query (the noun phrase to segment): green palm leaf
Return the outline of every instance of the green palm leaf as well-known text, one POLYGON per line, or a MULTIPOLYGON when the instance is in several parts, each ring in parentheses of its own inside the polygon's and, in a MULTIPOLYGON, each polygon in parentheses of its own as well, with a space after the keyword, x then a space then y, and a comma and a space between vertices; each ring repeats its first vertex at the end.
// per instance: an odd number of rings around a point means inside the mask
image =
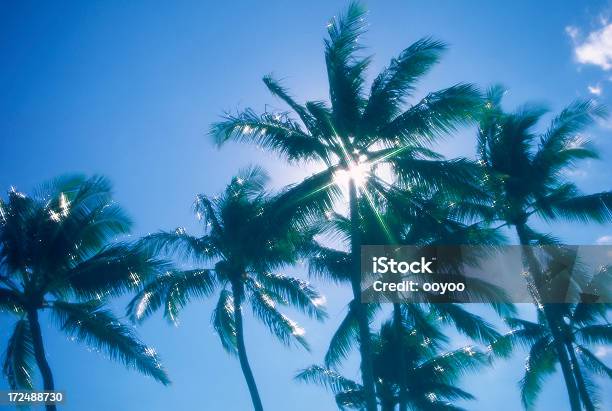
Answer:
POLYGON ((282 343, 288 346, 295 342, 309 351, 309 345, 304 337, 305 331, 295 322, 285 315, 281 313, 276 309, 273 298, 262 289, 251 289, 250 294, 249 301, 254 315, 266 325, 270 331, 272 335, 279 339, 282 343))
POLYGON ((8 342, 3 362, 3 374, 7 377, 10 388, 16 390, 20 389, 29 390, 33 390, 33 374, 35 365, 34 356, 34 350, 29 325, 26 319, 20 319, 16 323, 12 334, 8 342))
POLYGON ((232 293, 227 290, 222 290, 215 308, 212 315, 211 322, 219 337, 223 347, 229 353, 235 354, 237 349, 236 332, 236 327, 234 313, 234 303, 232 293))
POLYGON ((70 269, 66 272, 67 281, 75 292, 80 296, 87 298, 96 298, 107 294, 118 295, 137 288, 160 273, 165 271, 170 267, 167 262, 151 257, 148 253, 144 253, 140 248, 125 244, 116 244, 105 248, 94 255, 70 269))
POLYGON ((293 378, 300 382, 312 383, 326 387, 336 394, 342 392, 361 389, 360 385, 351 380, 350 380, 331 370, 317 365, 313 365, 298 372, 298 374, 293 378))
POLYGON ((525 374, 523 378, 520 382, 521 396, 521 400, 525 408, 529 410, 533 408, 536 399, 541 390, 544 380, 551 374, 555 372, 555 366, 557 361, 557 357, 551 342, 549 338, 541 338, 532 345, 529 355, 526 361, 525 370, 525 374))
POLYGON ((177 324, 179 312, 193 299, 211 296, 217 285, 217 280, 213 271, 202 269, 191 270, 166 272, 144 286, 128 304, 127 311, 132 321, 141 322, 158 309, 164 306, 164 317, 173 324, 177 324))
POLYGON ((278 302, 291 305, 301 311, 313 318, 320 320, 327 318, 327 314, 324 308, 324 299, 309 283, 298 279, 286 276, 269 273, 258 274, 257 278, 265 290, 278 302))
POLYGON ((159 360, 158 356, 152 348, 146 346, 138 340, 129 326, 124 325, 109 311, 103 308, 102 304, 97 301, 78 303, 55 302, 51 308, 59 324, 63 331, 90 346, 103 351, 112 359, 121 362, 126 366, 153 378, 165 385, 171 383, 159 360))

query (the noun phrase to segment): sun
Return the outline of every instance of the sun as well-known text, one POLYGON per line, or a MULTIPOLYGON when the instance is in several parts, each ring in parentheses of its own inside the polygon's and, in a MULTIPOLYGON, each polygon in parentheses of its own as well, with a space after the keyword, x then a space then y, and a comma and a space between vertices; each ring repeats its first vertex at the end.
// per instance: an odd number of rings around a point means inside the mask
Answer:
POLYGON ((336 171, 333 178, 335 183, 339 185, 344 186, 348 185, 348 182, 352 179, 357 187, 363 187, 371 174, 371 164, 366 161, 360 161, 356 163, 351 163, 347 168, 336 171))

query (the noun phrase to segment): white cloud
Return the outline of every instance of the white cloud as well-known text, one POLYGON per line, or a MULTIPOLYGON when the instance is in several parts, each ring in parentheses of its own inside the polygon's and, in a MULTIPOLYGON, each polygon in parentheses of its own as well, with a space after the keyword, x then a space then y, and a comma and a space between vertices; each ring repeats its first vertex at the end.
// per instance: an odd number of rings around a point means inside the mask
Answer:
POLYGON ((573 26, 567 26, 565 29, 566 33, 573 39, 575 39, 578 37, 579 33, 579 29, 573 26))
POLYGON ((590 93, 594 95, 599 96, 602 94, 602 87, 599 85, 592 86, 590 85, 587 87, 589 92, 590 93))
POLYGON ((612 354, 612 349, 611 347, 603 346, 597 346, 597 347, 594 353, 596 357, 601 358, 599 359, 606 357, 610 354, 612 354))
POLYGON ((577 61, 582 64, 591 64, 599 66, 604 70, 608 70, 612 69, 612 23, 602 20, 602 26, 600 29, 590 32, 584 39, 580 40, 580 31, 575 27, 569 26, 564 29, 568 35, 574 42, 574 53, 577 61))
POLYGON ((601 245, 608 244, 612 244, 612 235, 604 235, 596 240, 596 244, 601 245))

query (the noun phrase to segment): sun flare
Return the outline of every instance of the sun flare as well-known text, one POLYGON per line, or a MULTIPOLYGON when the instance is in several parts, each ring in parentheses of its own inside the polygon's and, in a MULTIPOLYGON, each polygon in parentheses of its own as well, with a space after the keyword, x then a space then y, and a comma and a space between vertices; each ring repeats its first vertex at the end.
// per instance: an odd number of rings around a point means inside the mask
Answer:
POLYGON ((371 173, 371 164, 365 161, 361 161, 359 162, 350 164, 347 168, 336 171, 333 178, 335 183, 339 185, 344 186, 348 185, 348 182, 352 179, 357 187, 363 187, 367 181, 371 173))

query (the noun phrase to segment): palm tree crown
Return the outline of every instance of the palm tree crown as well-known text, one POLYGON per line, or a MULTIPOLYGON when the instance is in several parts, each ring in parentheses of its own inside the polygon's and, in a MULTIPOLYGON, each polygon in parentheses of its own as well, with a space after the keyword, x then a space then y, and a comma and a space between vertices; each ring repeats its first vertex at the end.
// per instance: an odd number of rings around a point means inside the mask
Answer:
MULTIPOLYGON (((471 394, 456 386, 462 376, 471 371, 478 370, 488 363, 487 356, 473 347, 468 346, 449 352, 440 352, 445 339, 440 331, 434 336, 424 334, 419 331, 419 327, 411 328, 402 325, 403 333, 398 337, 395 326, 389 321, 382 325, 380 333, 373 337, 374 347, 373 361, 377 387, 377 397, 383 411, 394 410, 400 399, 400 375, 406 379, 407 405, 412 410, 460 410, 463 409, 450 403, 459 399, 468 400, 474 398, 471 394), (399 364, 403 364, 404 370, 400 370, 399 364)), ((315 365, 300 371, 295 378, 301 381, 317 383, 330 389, 335 395, 339 409, 364 409, 364 393, 361 385, 343 376, 332 369, 315 365)))
MULTIPOLYGON (((478 149, 480 162, 485 172, 484 183, 492 198, 495 210, 494 217, 511 225, 524 226, 530 216, 536 215, 547 221, 558 219, 582 222, 594 221, 600 223, 612 221, 612 190, 588 195, 582 194, 575 184, 567 180, 568 172, 575 168, 580 160, 598 158, 597 151, 583 135, 584 131, 597 120, 607 116, 606 108, 590 100, 573 102, 554 118, 545 132, 539 135, 534 129, 547 110, 538 105, 526 105, 513 113, 505 113, 500 106, 505 92, 499 85, 489 90, 478 132, 478 149)), ((526 226, 526 240, 546 243, 552 240, 526 226)))
POLYGON ((112 201, 110 183, 102 177, 65 176, 40 186, 34 196, 28 196, 13 189, 9 192, 7 201, 0 200, 0 311, 10 312, 17 320, 6 350, 3 369, 12 388, 32 389, 34 364, 38 364, 46 390, 53 390, 53 377, 45 356, 38 314, 40 310, 50 312, 63 332, 91 346, 104 351, 111 357, 167 385, 169 380, 154 350, 139 341, 130 327, 122 324, 104 304, 106 298, 137 287, 148 278, 166 269, 166 264, 150 257, 140 249, 124 243, 110 244, 114 236, 128 234, 131 224, 123 210, 112 201))
POLYGON ((321 296, 307 282, 273 272, 288 265, 295 264, 302 253, 306 253, 311 246, 313 231, 304 228, 295 212, 296 208, 288 207, 285 192, 273 196, 265 191, 267 176, 260 168, 251 167, 235 177, 220 196, 212 198, 202 195, 197 196, 194 208, 196 215, 205 225, 205 234, 200 237, 190 236, 182 227, 173 232, 162 232, 145 237, 141 242, 156 252, 176 253, 197 263, 213 263, 210 267, 168 273, 147 284, 129 304, 128 311, 134 320, 140 322, 162 306, 167 319, 176 323, 179 311, 194 298, 207 297, 218 291, 218 302, 212 316, 212 323, 226 351, 238 354, 256 409, 261 409, 261 402, 246 356, 242 326, 242 302, 248 302, 255 316, 267 326, 275 337, 287 345, 296 343, 308 349, 304 329, 278 310, 278 306, 293 306, 311 317, 321 320, 326 317, 321 296))
MULTIPOLYGON (((563 324, 565 340, 571 358, 572 368, 579 386, 580 393, 587 409, 594 410, 597 398, 597 388, 590 377, 594 375, 601 375, 612 379, 612 370, 605 364, 587 347, 592 344, 612 344, 612 325, 608 323, 607 314, 610 308, 610 304, 579 303, 559 306, 565 316, 563 324)), ((554 347, 554 337, 551 332, 543 312, 538 309, 537 322, 512 317, 505 319, 512 330, 496 341, 491 347, 492 351, 497 355, 508 356, 514 347, 523 347, 529 349, 529 355, 526 360, 524 376, 520 383, 522 404, 528 409, 532 409, 546 377, 555 372, 559 357, 554 347)))
MULTIPOLYGON (((529 225, 531 217, 535 215, 547 221, 562 219, 583 222, 595 221, 600 223, 612 221, 612 190, 588 195, 582 194, 574 183, 568 181, 567 176, 580 160, 598 157, 597 151, 580 134, 598 119, 608 116, 605 108, 590 100, 573 102, 554 118, 546 131, 542 135, 536 132, 535 127, 546 111, 543 107, 527 105, 512 113, 505 113, 501 107, 504 90, 498 86, 489 89, 478 131, 478 147, 480 162, 484 172, 483 184, 490 198, 493 211, 489 219, 502 221, 504 225, 513 226, 521 245, 557 243, 557 239, 548 234, 539 232, 529 225)), ((562 369, 572 411, 581 410, 580 401, 590 410, 590 400, 586 393, 580 394, 580 378, 572 372, 571 360, 573 349, 567 346, 563 333, 564 315, 562 306, 541 303, 539 295, 544 291, 544 274, 532 250, 526 247, 522 251, 533 284, 534 297, 551 333, 553 346, 562 369)), ((527 406, 531 401, 525 400, 527 406)))

